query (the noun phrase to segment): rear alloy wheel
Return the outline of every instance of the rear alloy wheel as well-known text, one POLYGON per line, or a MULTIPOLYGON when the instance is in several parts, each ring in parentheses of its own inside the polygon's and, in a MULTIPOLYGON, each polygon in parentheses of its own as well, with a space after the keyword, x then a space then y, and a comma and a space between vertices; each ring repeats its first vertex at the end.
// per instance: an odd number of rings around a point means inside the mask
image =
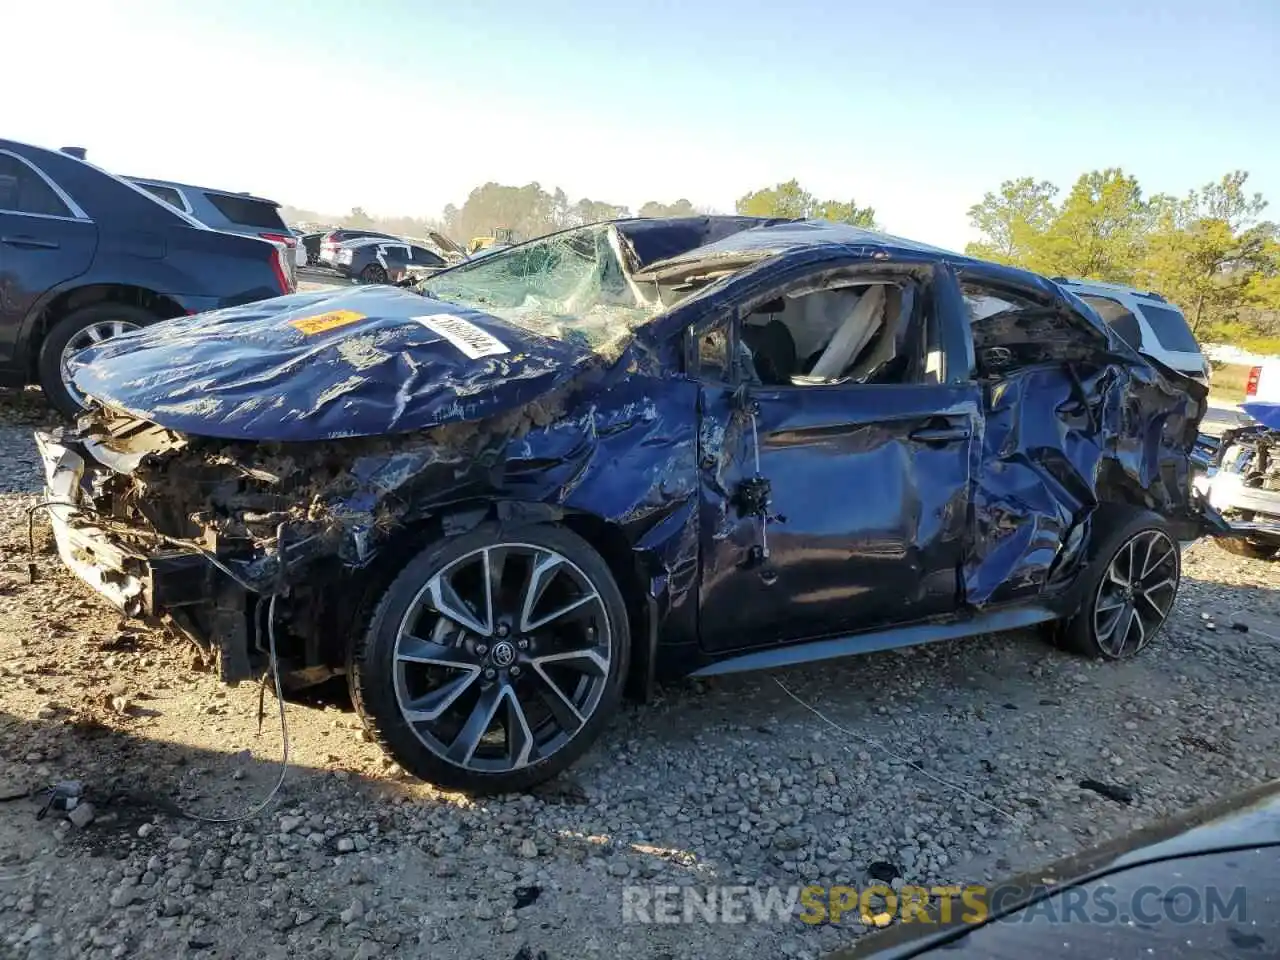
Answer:
MULTIPOLYGON (((1065 635, 1071 646, 1084 655, 1114 659, 1124 659, 1136 655, 1154 639, 1172 611, 1180 581, 1180 547, 1157 515, 1144 512, 1106 533, 1093 562, 1082 608, 1067 624, 1065 635)), ((1102 523, 1095 521, 1095 529, 1106 530, 1102 523)))
POLYGON ((73 360, 77 354, 108 339, 148 325, 160 319, 146 310, 128 305, 108 302, 95 304, 69 313, 52 327, 42 342, 37 364, 40 384, 49 403, 65 416, 74 417, 84 408, 84 400, 72 382, 73 360))
POLYGON ((384 268, 377 264, 370 264, 363 269, 360 275, 362 281, 371 284, 383 284, 387 282, 387 274, 384 268))
POLYGON ((534 525, 509 530, 487 523, 464 536, 434 544, 415 557, 385 591, 354 651, 350 681, 353 697, 368 728, 407 771, 439 785, 481 793, 522 791, 561 772, 589 747, 618 705, 630 647, 625 605, 606 564, 588 544, 567 529, 534 525))
POLYGON ((1105 656, 1119 659, 1139 652, 1160 629, 1172 608, 1179 579, 1179 548, 1164 531, 1147 530, 1129 539, 1113 557, 1094 600, 1093 625, 1100 649, 1105 656))

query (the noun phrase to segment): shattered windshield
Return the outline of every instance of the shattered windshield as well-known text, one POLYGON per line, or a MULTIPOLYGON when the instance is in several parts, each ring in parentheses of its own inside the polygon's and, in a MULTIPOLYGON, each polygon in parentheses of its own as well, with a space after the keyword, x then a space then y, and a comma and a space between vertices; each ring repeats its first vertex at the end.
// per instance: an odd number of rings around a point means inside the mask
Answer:
POLYGON ((601 224, 555 235, 492 254, 424 281, 418 289, 428 297, 479 309, 512 324, 550 338, 575 342, 604 356, 617 356, 636 328, 665 309, 653 289, 645 290, 630 277, 624 265, 619 236, 611 225, 601 224))

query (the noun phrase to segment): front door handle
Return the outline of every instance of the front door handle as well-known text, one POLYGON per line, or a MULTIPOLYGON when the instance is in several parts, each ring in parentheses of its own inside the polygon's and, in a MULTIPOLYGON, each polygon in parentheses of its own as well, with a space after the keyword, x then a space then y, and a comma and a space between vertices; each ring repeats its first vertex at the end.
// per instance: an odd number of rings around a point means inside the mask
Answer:
POLYGON ((968 440, 972 434, 969 426, 952 424, 943 426, 930 426, 922 427, 910 433, 909 438, 913 441, 928 444, 940 444, 968 440))
POLYGON ((20 248, 39 249, 58 249, 60 245, 57 241, 46 240, 24 235, 16 236, 0 236, 0 243, 20 248))

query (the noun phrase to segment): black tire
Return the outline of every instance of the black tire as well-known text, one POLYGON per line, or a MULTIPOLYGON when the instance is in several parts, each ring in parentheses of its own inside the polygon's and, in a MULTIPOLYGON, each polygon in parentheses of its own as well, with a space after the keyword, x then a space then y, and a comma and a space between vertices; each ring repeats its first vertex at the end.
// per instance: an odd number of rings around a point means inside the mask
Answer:
POLYGON ((379 264, 370 264, 361 271, 360 276, 362 282, 372 284, 382 284, 386 283, 388 278, 385 270, 379 264))
POLYGON ((118 321, 142 328, 163 318, 144 309, 126 304, 102 302, 74 310, 55 323, 42 341, 37 360, 38 380, 48 402, 59 412, 69 418, 77 415, 82 409, 81 405, 63 382, 61 364, 63 351, 76 335, 96 324, 118 321))
POLYGON ((1157 514, 1137 507, 1114 505, 1101 505, 1092 522, 1093 540, 1089 555, 1089 564, 1081 588, 1081 607, 1077 613, 1062 623, 1059 635, 1063 646, 1083 656, 1108 659, 1126 659, 1139 653, 1157 636, 1174 606, 1180 581, 1180 546, 1164 519, 1157 514), (1154 617, 1155 605, 1149 601, 1130 599, 1128 603, 1153 615, 1154 628, 1141 621, 1133 634, 1141 633, 1140 641, 1129 645, 1121 643, 1119 652, 1099 634, 1097 617, 1102 616, 1104 628, 1107 616, 1099 611, 1104 589, 1112 590, 1111 569, 1119 554, 1130 544, 1144 542, 1161 544, 1157 555, 1162 556, 1165 549, 1172 547, 1171 557, 1152 571, 1153 582, 1159 582, 1159 578, 1172 579, 1172 590, 1162 589, 1157 593, 1161 603, 1167 603, 1163 615, 1154 617))
POLYGON ((1215 540, 1220 548, 1230 553, 1247 558, 1261 560, 1268 560, 1275 557, 1277 550, 1276 545, 1270 545, 1242 538, 1228 537, 1220 537, 1215 540))
MULTIPOLYGON (((624 600, 606 563, 585 540, 565 528, 546 524, 510 525, 488 522, 463 535, 433 542, 411 559, 380 595, 372 598, 356 622, 348 680, 352 698, 368 733, 408 772, 433 784, 476 794, 522 792, 559 774, 577 760, 591 745, 618 709, 630 655, 629 625, 624 600), (403 626, 421 622, 421 617, 436 617, 436 627, 450 619, 435 612, 434 602, 417 603, 434 577, 441 576, 484 548, 501 549, 505 544, 557 553, 589 581, 595 593, 591 623, 601 614, 608 625, 608 668, 595 683, 597 699, 589 714, 579 714, 581 725, 554 751, 513 768, 494 771, 474 769, 470 754, 461 766, 434 751, 449 746, 440 740, 434 748, 428 746, 403 715, 400 704, 397 644, 403 626)), ((472 722, 478 709, 468 706, 465 698, 479 697, 495 683, 484 679, 488 673, 477 675, 466 693, 457 695, 459 713, 472 722)), ((504 671, 496 685, 519 684, 542 686, 527 665, 523 680, 508 680, 504 671)), ((539 730, 555 728, 531 721, 523 728, 534 741, 539 730)), ((510 730, 511 714, 505 713, 507 753, 513 753, 510 730)), ((449 652, 459 652, 471 641, 450 640, 449 652)), ((494 641, 505 633, 492 633, 489 638, 496 659, 501 641, 494 641)), ((447 685, 443 683, 423 696, 424 700, 447 685)), ((539 705, 533 697, 526 694, 523 703, 539 705)), ((520 596, 529 588, 527 579, 520 596)), ((502 708, 501 694, 495 702, 502 708)))

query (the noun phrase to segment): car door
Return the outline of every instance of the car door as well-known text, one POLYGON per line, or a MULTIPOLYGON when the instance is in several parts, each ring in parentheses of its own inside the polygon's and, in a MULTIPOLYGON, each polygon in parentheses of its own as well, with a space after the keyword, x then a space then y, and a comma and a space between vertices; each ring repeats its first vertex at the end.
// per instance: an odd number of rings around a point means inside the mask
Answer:
POLYGON ((15 349, 22 322, 44 294, 86 272, 93 261, 97 243, 97 229, 75 202, 55 185, 53 181, 28 160, 8 151, 0 151, 0 365, 17 365, 15 349))
MULTIPOLYGON (((974 377, 982 392, 984 430, 973 489, 974 539, 965 564, 965 597, 970 604, 986 607, 1032 601, 1054 591, 1055 570, 1070 568, 1082 544, 1080 519, 1088 514, 1104 489, 1117 490, 1114 469, 1122 461, 1130 483, 1151 468, 1147 460, 1162 443, 1163 419, 1140 440, 1130 433, 1141 421, 1142 394, 1126 391, 1113 365, 1106 333, 1033 278, 1012 276, 1001 267, 971 263, 959 271, 959 290, 972 343, 974 377)), ((1173 472, 1151 482, 1178 489, 1175 464, 1167 464, 1173 472)))
MULTIPOLYGON (((954 612, 960 603, 960 570, 970 531, 969 494, 975 444, 981 429, 980 394, 970 379, 964 344, 943 322, 955 323, 958 295, 945 303, 937 291, 956 289, 924 278, 921 273, 894 275, 891 264, 876 264, 863 278, 887 277, 901 283, 896 311, 897 367, 856 379, 798 379, 765 384, 740 361, 766 338, 751 329, 756 315, 736 309, 728 323, 698 336, 689 349, 700 383, 701 554, 699 628, 702 646, 714 653, 769 643, 852 633, 954 612)), ((815 285, 812 277, 798 277, 772 294, 783 303, 790 291, 815 285)), ((895 312, 885 303, 883 319, 895 312)))

